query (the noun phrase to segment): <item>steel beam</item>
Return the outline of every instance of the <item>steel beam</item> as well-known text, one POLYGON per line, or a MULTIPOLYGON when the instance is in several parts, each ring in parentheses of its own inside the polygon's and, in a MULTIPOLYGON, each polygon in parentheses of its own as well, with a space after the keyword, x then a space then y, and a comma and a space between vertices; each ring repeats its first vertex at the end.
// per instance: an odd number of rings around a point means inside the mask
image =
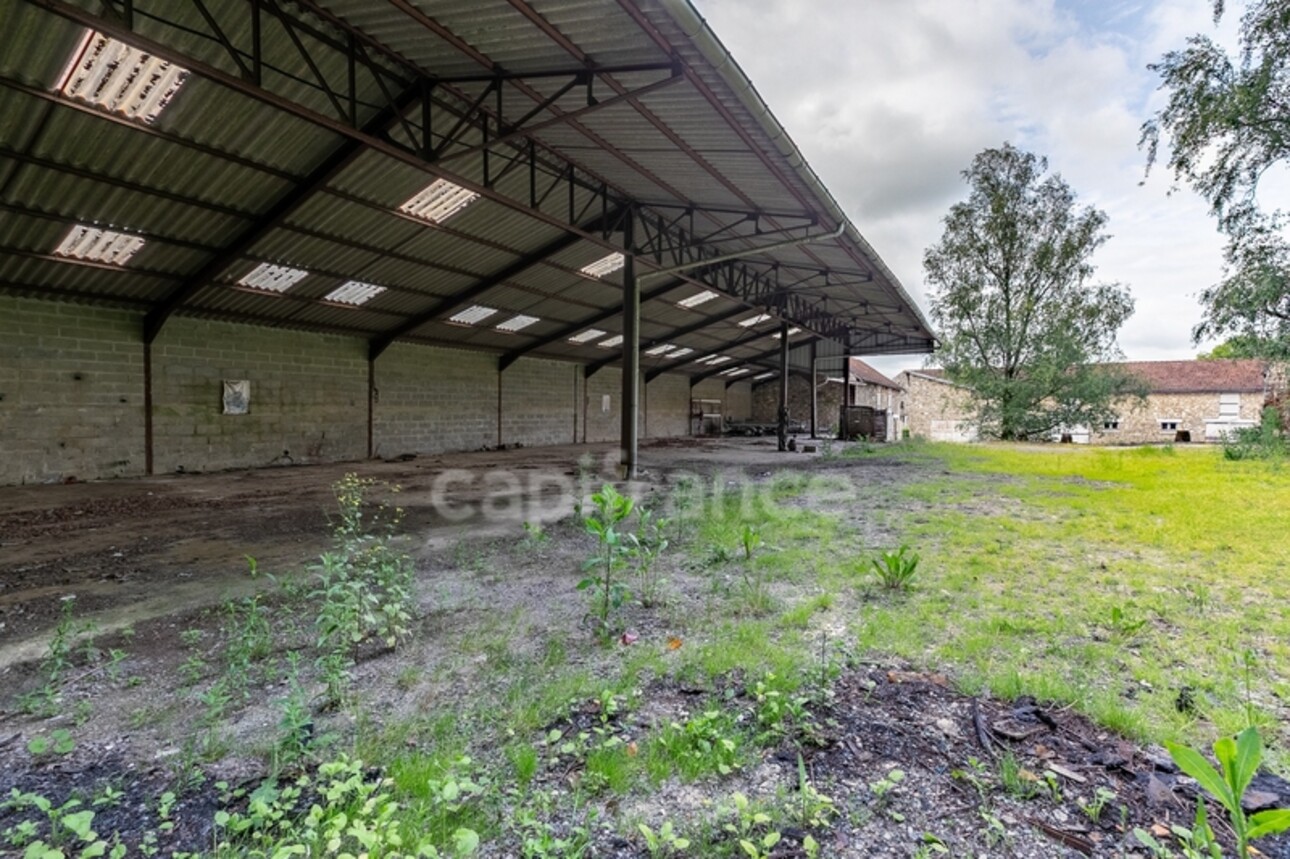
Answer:
MULTIPOLYGON (((751 365, 762 364, 773 369, 779 369, 778 366, 772 366, 766 363, 780 355, 781 350, 779 346, 775 348, 741 359, 740 362, 745 365, 751 365)), ((691 376, 691 387, 726 370, 728 366, 720 366, 691 376)), ((809 338, 790 344, 790 350, 798 348, 821 339, 816 335, 809 338)))
MULTIPOLYGON (((598 313, 587 319, 565 327, 554 333, 504 354, 499 360, 499 371, 503 371, 525 355, 533 351, 565 340, 583 330, 605 322, 621 314, 621 306, 615 306, 598 313)), ((641 294, 641 303, 659 298, 689 283, 683 279, 676 279, 641 294)))
MULTIPOLYGON (((158 303, 144 318, 143 337, 145 344, 154 342, 168 318, 188 299, 214 279, 293 213, 363 152, 363 142, 359 139, 348 139, 255 221, 244 228, 233 241, 158 303)), ((393 106, 381 111, 366 124, 361 132, 365 135, 380 135, 394 122, 399 114, 414 102, 419 93, 418 88, 410 88, 400 95, 393 106)))
POLYGON ((640 286, 636 274, 635 258, 632 250, 634 243, 634 212, 628 212, 623 227, 623 252, 625 256, 623 271, 623 319, 621 413, 621 462, 623 480, 635 480, 638 468, 640 359, 640 344, 639 339, 641 300, 640 286))
MULTIPOLYGON (((664 342, 668 342, 693 332, 727 320, 733 316, 748 312, 746 308, 741 307, 734 312, 711 318, 703 323, 690 326, 676 334, 660 338, 664 342)), ((661 375, 695 361, 695 357, 688 356, 651 369, 646 374, 645 378, 647 383, 661 375)), ((726 344, 721 347, 721 351, 738 348, 768 336, 764 331, 754 331, 726 344)))
MULTIPOLYGON (((394 341, 411 333, 423 325, 474 299, 544 261, 551 256, 566 250, 582 240, 579 234, 566 234, 548 243, 539 249, 518 259, 492 274, 449 296, 438 301, 428 309, 408 319, 389 331, 372 340, 369 347, 370 358, 376 360, 394 341)), ((580 228, 588 232, 615 223, 619 217, 619 213, 613 213, 605 217, 599 217, 580 228)))
POLYGON ((779 370, 780 374, 779 397, 779 405, 777 413, 777 432, 778 450, 782 452, 787 451, 789 416, 789 355, 790 349, 789 324, 781 321, 779 352, 779 370))

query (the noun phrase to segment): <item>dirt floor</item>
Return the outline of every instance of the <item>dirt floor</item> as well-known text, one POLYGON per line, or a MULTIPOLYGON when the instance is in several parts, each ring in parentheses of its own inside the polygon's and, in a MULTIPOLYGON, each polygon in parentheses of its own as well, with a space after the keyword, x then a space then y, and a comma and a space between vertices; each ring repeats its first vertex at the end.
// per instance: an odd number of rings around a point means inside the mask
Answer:
MULTIPOLYGON (((220 639, 227 601, 260 592, 272 613, 276 598, 265 577, 249 577, 247 556, 280 583, 306 579, 309 564, 331 545, 332 482, 350 471, 398 486, 407 545, 417 564, 422 610, 413 646, 363 659, 355 668, 369 723, 357 726, 354 713, 317 714, 317 730, 349 734, 456 707, 464 696, 494 694, 495 666, 540 665, 552 650, 584 637, 582 603, 572 592, 587 540, 570 517, 573 501, 613 471, 613 448, 579 446, 64 485, 8 488, 0 492, 0 795, 32 789, 53 799, 121 792, 101 808, 94 825, 138 846, 145 830, 155 833, 162 851, 207 849, 220 796, 210 782, 251 785, 266 774, 266 736, 275 731, 288 682, 280 673, 254 678, 247 703, 231 712, 218 750, 190 748, 204 676, 200 656, 220 639), (79 624, 93 624, 92 653, 73 657, 56 716, 39 720, 19 710, 19 694, 31 689, 69 596, 79 624), (56 738, 64 730, 75 746, 57 754, 31 750, 32 738, 56 738), (543 542, 523 541, 522 523, 547 523, 543 542), (176 794, 164 828, 155 799, 169 789, 176 794)), ((810 730, 770 750, 719 788, 759 796, 794 795, 803 769, 837 807, 830 825, 814 832, 824 856, 1147 856, 1131 832, 1190 823, 1195 789, 1159 749, 1140 749, 1071 713, 1038 702, 974 700, 955 693, 946 678, 849 652, 837 673, 808 702, 810 730), (1007 757, 1016 781, 1006 791, 997 774, 1007 757)), ((847 505, 835 509, 853 528, 859 545, 880 546, 889 539, 883 515, 910 515, 893 491, 936 465, 885 458, 847 460, 775 452, 773 441, 757 439, 654 444, 642 450, 643 474, 633 493, 643 497, 676 485, 685 475, 763 481, 785 466, 848 483, 847 505)), ((719 699, 743 714, 751 705, 745 677, 730 676, 717 688, 691 688, 678 678, 652 681, 629 719, 600 720, 627 743, 719 699)), ((696 820, 714 811, 703 785, 671 783, 658 790, 605 804, 601 818, 696 820)), ((704 634, 676 604, 628 614, 634 647, 659 649, 704 634)), ((594 831, 589 856, 648 856, 638 840, 606 824, 594 831)), ((715 605, 712 579, 681 567, 668 570, 680 602, 715 605)), ((556 792, 576 788, 580 764, 555 757, 543 762, 535 781, 556 792)), ((1290 805, 1290 786, 1271 778, 1259 783, 1258 801, 1270 806, 1290 805)), ((806 829, 788 827, 770 856, 802 856, 806 829)), ((591 700, 546 729, 567 733, 598 712, 591 700)), ((846 651, 839 628, 824 612, 813 635, 846 651)), ((609 670, 603 657, 573 651, 567 658, 593 673, 609 670)), ((308 640, 311 629, 279 629, 286 652, 308 640)), ((520 855, 519 845, 500 843, 483 855, 520 855)), ((1290 857, 1290 845, 1262 844, 1264 855, 1290 857)), ((17 818, 0 810, 0 833, 17 818)))

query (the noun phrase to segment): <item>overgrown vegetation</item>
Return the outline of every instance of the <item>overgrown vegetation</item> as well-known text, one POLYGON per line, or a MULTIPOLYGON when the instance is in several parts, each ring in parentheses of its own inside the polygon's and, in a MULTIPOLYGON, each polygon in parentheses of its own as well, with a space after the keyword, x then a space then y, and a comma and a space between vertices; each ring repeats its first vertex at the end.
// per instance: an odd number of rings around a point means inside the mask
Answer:
MULTIPOLYGON (((1197 744, 1256 724, 1270 740, 1269 759, 1278 767, 1283 748, 1275 701, 1290 693, 1283 672, 1290 631, 1277 606, 1290 589, 1277 572, 1290 561, 1285 544, 1268 540, 1290 500, 1290 479, 1275 460, 1226 460, 1216 449, 1078 450, 919 445, 868 453, 935 461, 900 492, 906 516, 883 524, 877 546, 839 513, 838 497, 853 501, 868 488, 792 471, 742 485, 724 475, 678 482, 675 495, 636 503, 606 484, 572 527, 551 525, 541 545, 591 549, 585 588, 601 647, 575 629, 551 629, 521 649, 514 616, 489 605, 478 609, 482 622, 432 677, 438 685, 470 683, 470 696, 395 716, 369 711, 354 691, 355 662, 407 641, 420 624, 408 561, 393 530, 399 511, 373 502, 378 486, 360 481, 338 485, 337 544, 307 587, 286 586, 226 602, 207 628, 185 633, 181 693, 197 720, 184 785, 201 778, 201 763, 229 751, 228 724, 246 704, 248 690, 272 689, 276 709, 263 755, 271 778, 259 784, 221 788, 215 854, 580 856, 610 836, 652 856, 815 856, 835 826, 901 818, 910 778, 890 764, 864 780, 869 789, 837 791, 802 762, 827 733, 832 683, 857 654, 946 670, 964 690, 1065 702, 1134 737, 1197 744), (690 784, 711 802, 684 814, 605 813, 607 807, 641 809, 643 796, 690 784), (747 786, 770 752, 789 763, 791 785, 758 793, 747 786), (641 709, 658 687, 687 690, 660 718, 641 709), (355 726, 342 738, 324 733, 340 719, 355 726), (686 588, 684 600, 669 599, 668 580, 686 588)), ((1008 794, 1056 804, 1074 790, 1046 773, 1024 775, 1019 760, 1005 756, 999 764, 963 763, 955 776, 983 797, 1008 794)), ((3 834, 9 845, 116 846, 105 832, 86 842, 29 796, 20 802, 25 822, 3 834)), ((487 570, 539 545, 528 530, 491 554, 461 555, 463 569, 487 570)), ((1116 796, 1089 790, 1074 796, 1090 822, 1117 814, 1116 796)), ((413 696, 429 669, 411 663, 386 681, 413 696)), ((84 650, 71 619, 46 668, 84 650)), ((931 832, 908 846, 910 855, 941 855, 947 843, 931 832)), ((1008 837, 988 802, 982 803, 982 839, 1008 837)), ((51 758, 76 740, 74 728, 32 752, 51 758)), ((547 585, 573 592, 578 579, 573 562, 547 585)), ((1200 820, 1174 842, 1201 844, 1200 820)))

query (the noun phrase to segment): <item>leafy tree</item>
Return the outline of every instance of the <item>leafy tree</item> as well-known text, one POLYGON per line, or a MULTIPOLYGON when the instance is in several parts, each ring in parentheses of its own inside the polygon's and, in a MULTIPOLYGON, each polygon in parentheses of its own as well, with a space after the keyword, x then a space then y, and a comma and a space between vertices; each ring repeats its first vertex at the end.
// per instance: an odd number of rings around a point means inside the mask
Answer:
POLYGON ((1200 360, 1217 360, 1261 358, 1267 356, 1270 351, 1276 349, 1279 344, 1272 343, 1247 335, 1239 334, 1231 337, 1215 346, 1212 350, 1199 353, 1196 357, 1200 360))
POLYGON ((949 209, 942 238, 923 255, 927 280, 933 288, 930 311, 942 334, 938 356, 949 378, 974 391, 981 434, 1010 440, 1045 437, 1060 426, 1095 425, 1113 417, 1118 397, 1139 392, 1140 384, 1117 368, 1096 364, 1119 357, 1114 335, 1134 309, 1128 291, 1116 284, 1093 284, 1092 253, 1106 241, 1106 214, 1090 207, 1078 209, 1074 192, 1058 175, 1046 176, 1047 160, 1007 145, 979 153, 963 174, 971 189, 968 198, 949 209))
MULTIPOLYGON (((1237 334, 1260 346, 1262 356, 1284 357, 1290 353, 1290 244, 1286 236, 1286 213, 1262 211, 1257 194, 1260 182, 1269 169, 1290 164, 1290 0, 1251 0, 1240 22, 1240 50, 1235 58, 1208 37, 1198 34, 1188 39, 1185 48, 1167 53, 1152 69, 1162 75, 1161 89, 1169 93, 1165 105, 1143 125, 1141 143, 1147 148, 1148 168, 1159 159, 1162 139, 1170 143, 1166 163, 1176 177, 1191 184, 1206 201, 1228 239, 1225 279, 1201 293, 1207 316, 1192 332, 1197 343, 1209 337, 1237 334)), ((1224 0, 1214 0, 1215 23, 1224 15, 1224 0)))

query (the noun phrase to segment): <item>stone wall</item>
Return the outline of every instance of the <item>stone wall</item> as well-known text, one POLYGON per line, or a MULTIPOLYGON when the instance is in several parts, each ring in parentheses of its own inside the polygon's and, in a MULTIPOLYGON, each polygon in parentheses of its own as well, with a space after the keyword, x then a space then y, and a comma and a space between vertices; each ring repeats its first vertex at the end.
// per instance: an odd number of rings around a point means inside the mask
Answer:
POLYGON ((971 394, 968 390, 947 382, 928 378, 916 372, 905 371, 894 379, 905 389, 896 425, 898 438, 907 433, 911 436, 937 441, 969 441, 976 438, 976 430, 970 425, 974 414, 971 394))
MULTIPOLYGON (((1220 420, 1220 393, 1195 393, 1191 394, 1150 394, 1144 401, 1134 398, 1120 403, 1117 425, 1113 428, 1093 428, 1092 442, 1099 444, 1142 444, 1173 442, 1178 431, 1189 433, 1192 442, 1214 441, 1206 438, 1206 422, 1220 420)), ((1241 422, 1258 423, 1264 400, 1263 392, 1239 393, 1239 412, 1237 418, 1241 422)))
MULTIPOLYGON (((836 432, 846 388, 840 379, 819 374, 816 378, 817 429, 819 433, 828 435, 836 432)), ((757 385, 752 390, 752 416, 754 420, 763 423, 777 422, 780 391, 779 379, 771 379, 757 385)), ((809 426, 811 411, 811 386, 809 376, 793 372, 790 376, 788 395, 790 420, 798 420, 809 426)))

